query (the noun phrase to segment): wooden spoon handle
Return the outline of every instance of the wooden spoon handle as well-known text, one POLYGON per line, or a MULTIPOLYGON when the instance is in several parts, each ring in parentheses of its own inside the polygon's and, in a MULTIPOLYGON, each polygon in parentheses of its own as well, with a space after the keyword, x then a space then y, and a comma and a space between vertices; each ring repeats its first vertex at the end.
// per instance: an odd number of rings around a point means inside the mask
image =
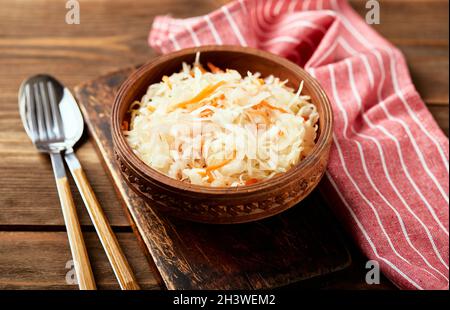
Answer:
POLYGON ((79 190, 98 235, 121 288, 124 290, 139 290, 140 288, 129 264, 119 244, 97 199, 79 162, 74 153, 69 153, 65 155, 66 161, 75 180, 79 190))
POLYGON ((61 154, 57 153, 56 154, 52 153, 51 158, 54 171, 60 201, 70 246, 72 257, 74 261, 74 266, 80 290, 95 290, 96 286, 83 237, 76 211, 76 207, 72 197, 69 183, 66 174, 61 154))

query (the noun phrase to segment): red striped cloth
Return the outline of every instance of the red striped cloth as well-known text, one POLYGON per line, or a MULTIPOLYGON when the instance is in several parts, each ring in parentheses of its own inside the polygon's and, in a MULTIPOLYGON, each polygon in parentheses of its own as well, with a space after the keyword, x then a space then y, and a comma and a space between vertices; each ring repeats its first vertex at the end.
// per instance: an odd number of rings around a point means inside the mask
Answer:
POLYGON ((436 124, 413 85, 403 56, 399 51, 367 25, 344 0, 240 0, 232 2, 205 16, 183 19, 160 16, 155 19, 149 38, 149 45, 163 54, 182 48, 210 44, 232 44, 256 47, 288 58, 303 67, 320 81, 332 103, 335 116, 334 142, 324 183, 337 195, 332 207, 367 257, 378 262, 383 273, 401 289, 448 289, 449 261, 449 183, 448 140, 436 124))

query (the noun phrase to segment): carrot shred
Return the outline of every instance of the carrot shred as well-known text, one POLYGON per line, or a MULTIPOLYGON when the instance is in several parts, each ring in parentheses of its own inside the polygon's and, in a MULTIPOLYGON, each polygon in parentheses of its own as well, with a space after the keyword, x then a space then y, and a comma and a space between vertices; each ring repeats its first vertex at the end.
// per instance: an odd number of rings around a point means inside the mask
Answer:
POLYGON ((215 179, 211 172, 212 171, 207 171, 206 173, 208 177, 208 180, 210 183, 214 181, 215 179))
POLYGON ((205 168, 205 172, 201 172, 201 174, 207 174, 209 170, 210 171, 216 170, 226 165, 235 159, 236 155, 236 151, 234 150, 232 158, 227 159, 222 162, 218 164, 209 166, 205 168))
POLYGON ((223 94, 222 94, 218 97, 216 97, 212 98, 211 102, 208 104, 214 107, 218 107, 218 102, 219 100, 223 100, 225 99, 225 95, 223 94))
POLYGON ((266 125, 270 124, 270 121, 266 113, 260 110, 253 109, 252 111, 251 109, 251 113, 254 114, 258 115, 263 118, 263 120, 266 125))
POLYGON ((277 110, 284 113, 288 113, 285 109, 274 106, 268 103, 268 102, 264 100, 260 102, 257 106, 264 106, 273 110, 277 110))
MULTIPOLYGON (((200 64, 195 64, 195 68, 196 66, 203 74, 207 72, 203 66, 199 63, 200 64)), ((193 71, 191 71, 191 76, 193 76, 193 71)))
POLYGON ((207 65, 211 72, 214 73, 223 73, 223 70, 213 64, 209 62, 208 61, 207 65))
POLYGON ((250 185, 254 184, 258 182, 258 179, 254 178, 250 178, 252 179, 249 179, 245 181, 245 185, 250 185))
POLYGON ((204 177, 205 176, 209 177, 208 178, 208 182, 210 182, 210 183, 214 181, 215 179, 211 172, 212 171, 206 170, 204 172, 202 171, 203 172, 198 172, 200 175, 204 177))
POLYGON ((209 166, 205 168, 205 172, 200 172, 201 175, 205 175, 208 176, 208 180, 209 182, 213 182, 214 181, 214 177, 211 172, 220 168, 226 165, 235 159, 236 155, 236 151, 234 150, 232 158, 224 160, 224 161, 218 164, 209 166))
POLYGON ((172 90, 172 85, 170 81, 168 75, 167 77, 166 75, 162 77, 163 82, 167 84, 170 90, 171 88, 172 90))
POLYGON ((213 85, 210 85, 206 87, 195 96, 192 98, 186 101, 177 104, 174 108, 186 108, 187 106, 198 102, 212 94, 218 88, 224 84, 225 84, 225 81, 221 81, 213 85))
POLYGON ((216 170, 226 165, 231 162, 231 161, 235 159, 233 158, 229 158, 231 159, 227 159, 220 163, 215 165, 208 166, 206 169, 207 171, 211 171, 216 170))
POLYGON ((148 107, 147 105, 147 110, 150 110, 148 111, 153 112, 157 109, 154 107, 149 105, 148 107))
POLYGON ((212 115, 213 111, 210 109, 205 109, 207 110, 203 110, 200 114, 201 117, 204 118, 202 117, 207 117, 211 115, 212 115))

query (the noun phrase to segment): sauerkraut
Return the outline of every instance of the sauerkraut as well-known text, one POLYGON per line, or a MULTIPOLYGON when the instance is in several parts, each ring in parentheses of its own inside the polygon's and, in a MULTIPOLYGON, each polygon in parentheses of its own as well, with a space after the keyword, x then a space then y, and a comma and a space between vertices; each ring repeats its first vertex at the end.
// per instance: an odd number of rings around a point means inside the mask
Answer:
POLYGON ((124 133, 130 146, 141 160, 151 167, 172 178, 194 184, 208 186, 233 186, 248 185, 268 179, 280 173, 284 173, 308 155, 314 147, 318 125, 318 112, 310 97, 302 94, 303 81, 297 90, 287 87, 287 82, 273 76, 262 78, 259 73, 248 72, 244 78, 237 70, 221 69, 208 62, 206 70, 200 63, 197 56, 193 65, 183 64, 180 72, 162 78, 161 82, 150 85, 146 93, 140 101, 135 101, 130 107, 130 121, 124 124, 124 133))

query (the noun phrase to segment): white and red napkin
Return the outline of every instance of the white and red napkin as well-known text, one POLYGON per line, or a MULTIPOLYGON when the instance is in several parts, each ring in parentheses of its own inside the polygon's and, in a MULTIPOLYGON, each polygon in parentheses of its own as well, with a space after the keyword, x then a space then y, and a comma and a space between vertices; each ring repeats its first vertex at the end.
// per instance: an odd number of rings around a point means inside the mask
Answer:
POLYGON ((183 19, 160 16, 155 18, 149 38, 150 46, 163 54, 182 48, 210 44, 230 44, 256 47, 285 57, 303 67, 320 81, 332 103, 335 117, 334 140, 324 186, 329 186, 335 198, 332 207, 367 257, 378 262, 383 273, 401 289, 449 289, 449 141, 436 124, 413 85, 403 55, 369 26, 356 14, 345 0, 240 0, 232 2, 205 16, 183 19))

